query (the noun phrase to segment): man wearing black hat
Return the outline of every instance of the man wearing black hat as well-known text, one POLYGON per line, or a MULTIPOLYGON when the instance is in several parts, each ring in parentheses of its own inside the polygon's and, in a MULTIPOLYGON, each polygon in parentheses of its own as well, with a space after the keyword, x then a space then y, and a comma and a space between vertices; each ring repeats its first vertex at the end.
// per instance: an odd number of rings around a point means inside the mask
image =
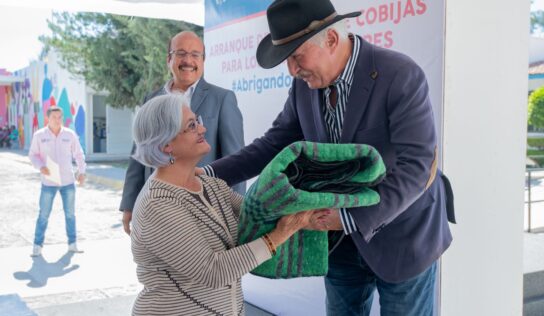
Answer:
POLYGON ((333 143, 360 143, 372 145, 381 153, 388 171, 385 180, 375 187, 381 198, 380 203, 374 206, 339 210, 314 225, 314 229, 343 231, 342 237, 330 252, 328 273, 325 278, 327 315, 369 315, 374 289, 378 289, 382 315, 433 315, 437 261, 452 241, 447 219, 445 188, 441 171, 437 169, 437 139, 425 75, 419 66, 408 57, 399 53, 374 46, 361 38, 347 33, 342 19, 359 16, 360 11, 339 16, 329 0, 275 0, 266 11, 271 33, 261 41, 257 50, 257 59, 262 68, 272 68, 286 60, 290 73, 295 77, 284 108, 265 135, 236 153, 214 162, 203 168, 206 173, 224 179, 231 185, 256 176, 277 153, 292 142, 302 140, 333 143))

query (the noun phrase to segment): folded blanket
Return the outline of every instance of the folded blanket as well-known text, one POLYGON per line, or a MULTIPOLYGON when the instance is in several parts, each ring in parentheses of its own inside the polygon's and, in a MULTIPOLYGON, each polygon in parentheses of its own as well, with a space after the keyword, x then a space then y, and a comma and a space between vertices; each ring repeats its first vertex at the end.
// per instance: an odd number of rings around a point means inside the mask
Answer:
MULTIPOLYGON (((380 182, 385 174, 385 166, 379 154, 372 146, 359 144, 327 144, 301 141, 294 143, 282 150, 263 170, 255 183, 249 188, 242 205, 239 228, 239 238, 241 243, 252 241, 271 231, 281 216, 307 210, 326 208, 348 208, 373 205, 379 203, 380 198, 377 192, 369 188, 380 182)), ((277 248, 276 255, 253 270, 252 274, 270 278, 290 278, 304 276, 321 276, 326 274, 328 265, 328 247, 327 232, 301 230, 295 234, 286 242, 277 248)))

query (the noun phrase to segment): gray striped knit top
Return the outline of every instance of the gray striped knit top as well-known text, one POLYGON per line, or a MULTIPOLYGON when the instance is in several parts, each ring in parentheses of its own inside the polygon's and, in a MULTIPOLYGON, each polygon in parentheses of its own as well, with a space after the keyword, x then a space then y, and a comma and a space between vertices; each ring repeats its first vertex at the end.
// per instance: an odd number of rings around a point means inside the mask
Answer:
POLYGON ((131 236, 133 257, 137 265, 137 275, 144 288, 138 295, 132 310, 132 315, 244 315, 240 277, 271 257, 270 253, 265 243, 261 238, 243 245, 237 245, 238 236, 237 225, 242 196, 232 191, 223 180, 202 176, 200 177, 202 188, 200 192, 192 192, 177 186, 160 181, 151 176, 139 194, 133 213, 133 225, 131 236))

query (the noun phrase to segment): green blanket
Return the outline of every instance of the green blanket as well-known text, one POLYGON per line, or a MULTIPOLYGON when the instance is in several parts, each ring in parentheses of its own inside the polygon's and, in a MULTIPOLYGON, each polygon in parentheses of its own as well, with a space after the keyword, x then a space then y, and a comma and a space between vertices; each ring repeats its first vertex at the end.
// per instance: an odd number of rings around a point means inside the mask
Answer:
MULTIPOLYGON (((249 188, 242 205, 239 228, 239 242, 243 243, 255 240, 273 229, 281 216, 307 210, 326 208, 347 208, 374 205, 380 201, 379 194, 370 188, 382 180, 385 174, 385 166, 378 152, 372 146, 359 144, 328 144, 309 142, 296 142, 282 150, 264 169, 254 184, 249 188)), ((277 254, 256 268, 250 273, 260 276, 271 278, 290 278, 304 276, 321 276, 326 274, 328 265, 328 243, 327 232, 301 230, 295 234, 286 242, 277 248, 277 254)))

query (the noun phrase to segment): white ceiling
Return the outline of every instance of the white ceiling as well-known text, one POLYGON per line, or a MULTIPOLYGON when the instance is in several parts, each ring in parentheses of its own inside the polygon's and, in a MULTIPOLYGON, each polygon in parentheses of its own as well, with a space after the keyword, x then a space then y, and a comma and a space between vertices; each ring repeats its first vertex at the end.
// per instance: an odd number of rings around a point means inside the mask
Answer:
POLYGON ((170 4, 183 3, 199 3, 203 4, 204 0, 115 0, 118 1, 124 2, 141 3, 166 3, 170 4))
POLYGON ((204 0, 72 0, 68 1, 64 0, 0 0, 0 16, 2 6, 50 9, 57 11, 70 11, 99 12, 155 18, 163 18, 184 21, 200 25, 204 25, 204 0))

